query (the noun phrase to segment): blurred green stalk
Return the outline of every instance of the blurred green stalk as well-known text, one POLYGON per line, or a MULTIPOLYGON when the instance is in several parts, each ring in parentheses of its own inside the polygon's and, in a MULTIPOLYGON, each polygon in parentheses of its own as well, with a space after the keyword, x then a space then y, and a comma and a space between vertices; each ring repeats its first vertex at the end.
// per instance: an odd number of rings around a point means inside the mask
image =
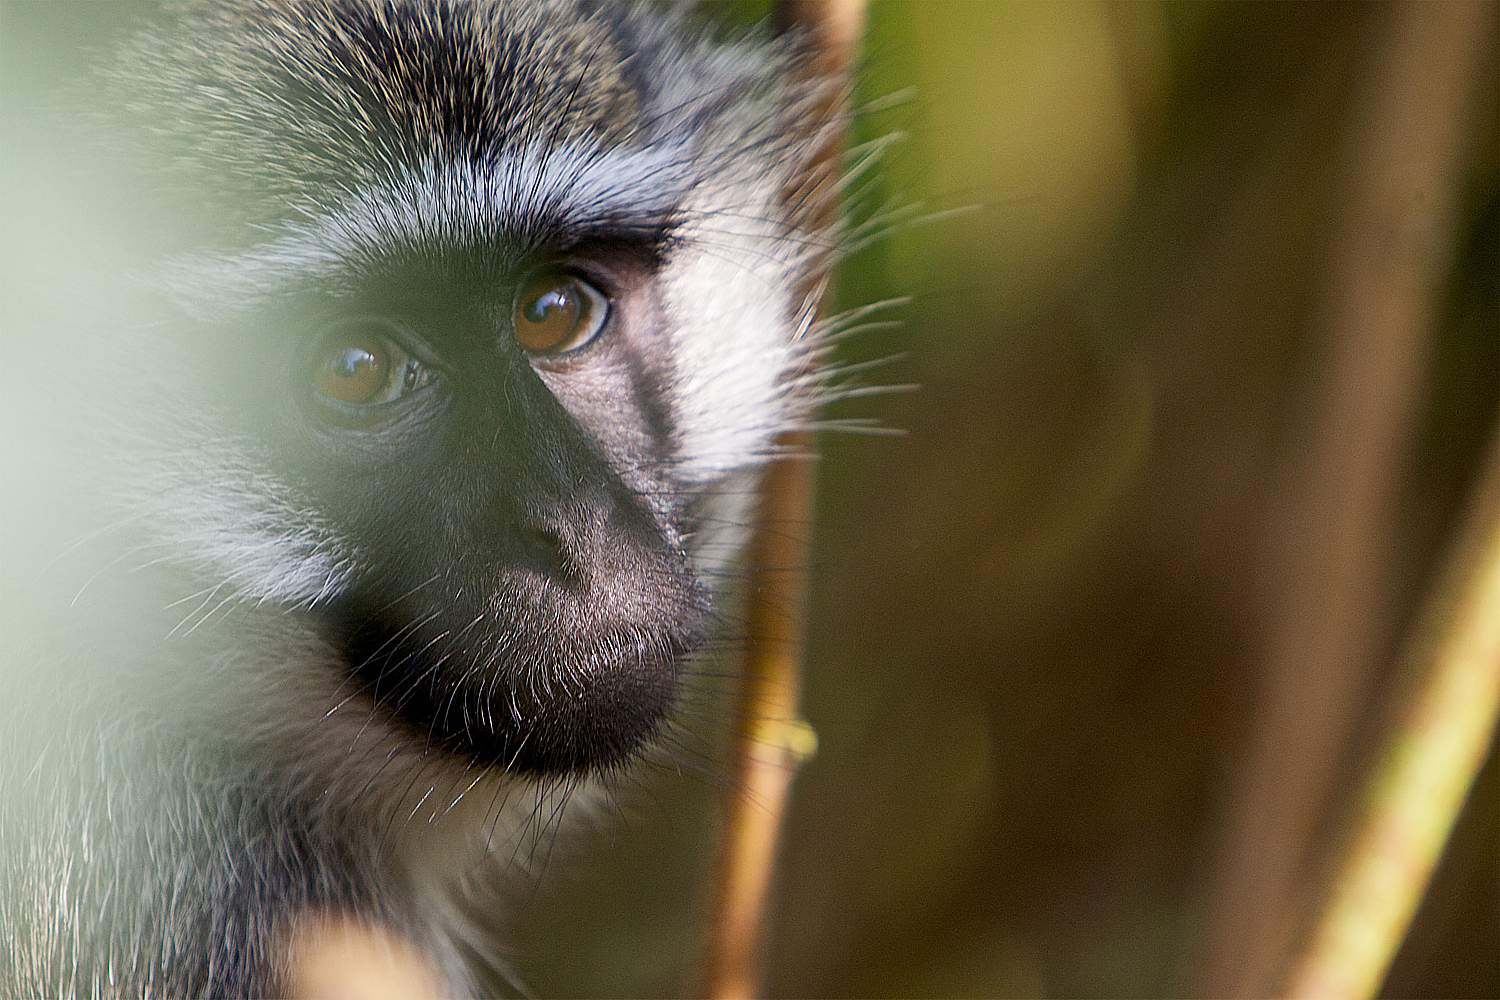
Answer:
POLYGON ((1400 720, 1382 752, 1353 833, 1306 950, 1294 964, 1283 995, 1294 999, 1374 997, 1406 932, 1494 736, 1500 709, 1500 437, 1498 433, 1479 498, 1446 583, 1428 614, 1423 635, 1439 638, 1418 643, 1411 656, 1415 671, 1400 720))

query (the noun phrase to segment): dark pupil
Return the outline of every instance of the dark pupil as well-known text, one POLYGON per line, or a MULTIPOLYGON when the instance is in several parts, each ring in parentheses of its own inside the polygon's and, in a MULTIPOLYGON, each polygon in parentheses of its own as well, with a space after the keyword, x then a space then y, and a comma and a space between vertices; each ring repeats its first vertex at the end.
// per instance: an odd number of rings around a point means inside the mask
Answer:
POLYGON ((560 311, 564 313, 575 308, 570 290, 565 286, 558 286, 547 291, 531 301, 524 310, 526 318, 533 323, 541 324, 549 321, 550 315, 560 311))

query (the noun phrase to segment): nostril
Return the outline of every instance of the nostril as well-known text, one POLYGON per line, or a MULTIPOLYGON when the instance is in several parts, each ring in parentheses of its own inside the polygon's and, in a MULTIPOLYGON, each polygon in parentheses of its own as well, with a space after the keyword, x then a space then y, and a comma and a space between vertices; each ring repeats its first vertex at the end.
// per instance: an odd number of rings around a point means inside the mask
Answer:
POLYGON ((553 526, 539 522, 532 522, 519 529, 519 547, 518 558, 521 563, 541 574, 567 584, 577 584, 582 582, 582 574, 570 546, 561 530, 553 526))

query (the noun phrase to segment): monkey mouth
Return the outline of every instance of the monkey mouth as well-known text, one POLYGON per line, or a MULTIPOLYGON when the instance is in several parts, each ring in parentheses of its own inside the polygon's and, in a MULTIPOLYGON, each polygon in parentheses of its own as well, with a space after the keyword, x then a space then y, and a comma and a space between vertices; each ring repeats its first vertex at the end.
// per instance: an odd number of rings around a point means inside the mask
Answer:
POLYGON ((625 589, 615 580, 612 595, 560 586, 527 570, 513 571, 494 598, 475 612, 459 606, 398 614, 344 610, 341 631, 348 668, 382 712, 393 718, 415 738, 472 761, 514 773, 540 776, 573 774, 621 766, 650 742, 673 707, 682 663, 701 645, 708 608, 700 587, 668 572, 625 589))

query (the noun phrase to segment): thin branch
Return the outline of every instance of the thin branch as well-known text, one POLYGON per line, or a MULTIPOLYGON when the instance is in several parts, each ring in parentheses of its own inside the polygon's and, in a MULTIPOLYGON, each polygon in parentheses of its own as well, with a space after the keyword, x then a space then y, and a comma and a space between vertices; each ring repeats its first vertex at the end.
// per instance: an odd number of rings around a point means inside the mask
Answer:
POLYGON ((1199 991, 1216 995, 1263 996, 1299 925, 1308 873, 1319 861, 1319 831, 1339 802, 1338 780, 1360 715, 1391 637, 1393 521, 1442 283, 1452 246, 1459 171, 1490 14, 1486 0, 1456 0, 1443 3, 1399 3, 1374 9, 1382 23, 1367 74, 1353 94, 1353 121, 1343 153, 1348 174, 1329 255, 1328 284, 1316 322, 1326 331, 1327 368, 1303 438, 1311 443, 1290 462, 1269 546, 1265 578, 1272 593, 1253 736, 1233 788, 1210 906, 1199 991))
POLYGON ((1406 932, 1493 739, 1500 710, 1500 435, 1497 431, 1485 480, 1443 586, 1427 613, 1423 638, 1412 651, 1413 676, 1403 694, 1402 709, 1366 788, 1365 803, 1303 954, 1295 960, 1285 988, 1276 993, 1297 1000, 1374 997, 1406 932))
MULTIPOLYGON (((815 735, 799 715, 801 656, 806 581, 800 569, 807 557, 813 484, 811 464, 800 458, 783 458, 768 468, 760 489, 756 531, 748 555, 750 584, 745 615, 751 638, 735 712, 728 788, 723 808, 723 828, 700 994, 724 1000, 754 997, 758 991, 764 920, 783 815, 796 769, 815 747, 815 735)), ((809 45, 808 77, 815 82, 847 78, 863 25, 865 0, 784 0, 776 9, 781 26, 802 32, 809 45)), ((793 197, 803 208, 810 231, 828 231, 837 219, 837 193, 843 138, 832 128, 828 141, 795 184, 793 197)), ((830 257, 813 264, 799 298, 815 306, 825 290, 830 257)), ((813 129, 844 119, 845 87, 832 89, 813 129)), ((811 433, 804 431, 785 435, 778 451, 793 457, 812 453, 814 444, 811 433)))

